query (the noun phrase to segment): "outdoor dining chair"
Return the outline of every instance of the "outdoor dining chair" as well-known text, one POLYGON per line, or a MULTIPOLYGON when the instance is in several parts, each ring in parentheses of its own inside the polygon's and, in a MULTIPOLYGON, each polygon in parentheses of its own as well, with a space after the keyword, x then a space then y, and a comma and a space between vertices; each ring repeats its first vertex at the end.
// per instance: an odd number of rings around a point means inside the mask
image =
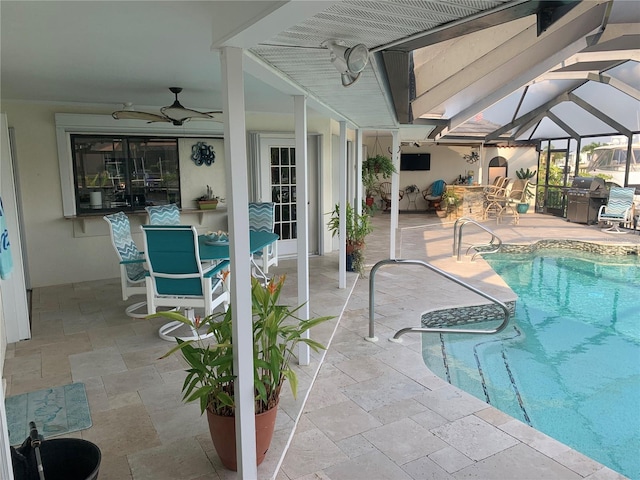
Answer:
MULTIPOLYGON (((158 307, 183 307, 188 310, 197 308, 203 309, 205 316, 211 315, 218 306, 222 306, 226 311, 229 303, 229 295, 223 272, 229 269, 229 261, 225 260, 214 265, 205 266, 201 263, 198 241, 198 234, 195 227, 186 225, 174 226, 142 225, 145 249, 148 265, 148 274, 146 278, 146 287, 149 314, 156 313, 158 307)), ((184 325, 179 322, 169 322, 160 328, 159 333, 160 337, 166 340, 174 340, 172 333, 184 325)), ((194 339, 206 336, 193 329, 190 336, 176 335, 181 339, 194 339)))
POLYGON ((513 216, 515 225, 519 224, 519 219, 520 213, 518 210, 518 205, 527 201, 527 192, 529 181, 528 179, 516 179, 512 185, 510 190, 506 193, 506 197, 504 201, 504 204, 499 212, 498 212, 496 220, 498 224, 505 216, 509 215, 513 216))
MULTIPOLYGON (((123 301, 127 301, 130 295, 137 295, 146 294, 146 288, 144 284, 146 272, 145 267, 145 257, 138 249, 131 235, 130 223, 126 214, 122 212, 118 212, 103 217, 109 226, 111 241, 120 262, 120 270, 122 297, 123 301)), ((146 302, 138 302, 127 307, 125 311, 128 316, 135 318, 143 318, 147 315, 146 302)))
POLYGON ((149 224, 154 225, 180 225, 180 211, 176 204, 167 204, 169 205, 147 206, 145 209, 149 217, 149 224))
POLYGON ((610 187, 608 203, 600 207, 598 213, 598 222, 605 222, 612 225, 602 230, 611 233, 628 233, 619 229, 621 224, 631 224, 633 219, 634 201, 635 188, 610 187))
MULTIPOLYGON (((276 205, 272 202, 249 202, 249 229, 253 231, 274 232, 275 226, 275 211, 276 205)), ((277 245, 277 241, 266 247, 261 251, 253 254, 254 261, 258 263, 264 274, 268 274, 269 266, 273 265, 278 266, 278 252, 277 245)))

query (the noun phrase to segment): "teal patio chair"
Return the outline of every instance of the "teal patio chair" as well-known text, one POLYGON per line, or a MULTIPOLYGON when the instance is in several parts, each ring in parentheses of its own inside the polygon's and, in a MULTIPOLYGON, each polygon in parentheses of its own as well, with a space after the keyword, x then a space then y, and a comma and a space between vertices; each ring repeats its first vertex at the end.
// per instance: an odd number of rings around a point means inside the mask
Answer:
MULTIPOLYGON (((228 259, 215 265, 206 266, 201 263, 198 242, 198 234, 195 227, 186 225, 174 226, 142 225, 148 268, 146 283, 148 309, 150 314, 155 313, 159 307, 186 308, 185 316, 192 316, 194 308, 203 309, 205 316, 211 315, 218 306, 222 305, 225 311, 228 307, 229 297, 227 286, 223 279, 223 273, 229 266, 228 259)), ((202 338, 208 335, 199 334, 197 330, 191 330, 191 336, 170 335, 180 327, 184 327, 182 323, 173 321, 166 324, 159 329, 159 336, 166 340, 172 340, 177 337, 184 340, 202 338)))
MULTIPOLYGON (((249 202, 249 229, 255 231, 274 232, 275 226, 275 203, 271 202, 249 202)), ((278 260, 277 241, 260 251, 253 254, 253 260, 258 263, 263 272, 267 275, 269 266, 273 265, 278 266, 278 260)))
POLYGON ((611 224, 608 228, 603 229, 603 231, 614 233, 629 233, 620 230, 620 225, 623 224, 631 225, 634 208, 634 200, 635 188, 631 188, 611 187, 609 193, 609 198, 607 204, 601 206, 598 212, 598 222, 605 222, 611 224))
POLYGON ((149 217, 149 224, 154 225, 180 225, 180 211, 176 204, 167 204, 169 205, 150 206, 144 207, 149 217))
MULTIPOLYGON (((146 274, 145 265, 145 257, 138 249, 131 235, 130 223, 127 215, 122 212, 118 212, 103 217, 109 226, 110 235, 112 243, 120 262, 120 270, 122 297, 123 301, 127 301, 130 295, 137 295, 146 294, 145 279, 146 274)), ((125 310, 127 315, 134 318, 143 318, 147 316, 146 302, 139 302, 128 306, 125 310)))

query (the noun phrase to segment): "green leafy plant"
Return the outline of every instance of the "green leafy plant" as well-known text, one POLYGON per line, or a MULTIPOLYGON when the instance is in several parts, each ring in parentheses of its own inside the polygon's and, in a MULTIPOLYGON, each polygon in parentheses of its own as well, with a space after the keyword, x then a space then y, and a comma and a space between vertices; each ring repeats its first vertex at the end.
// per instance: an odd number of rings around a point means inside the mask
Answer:
MULTIPOLYGON (((374 230, 373 228, 369 214, 365 212, 358 214, 354 209, 350 203, 347 203, 345 212, 346 234, 346 244, 358 247, 364 245, 365 237, 374 230)), ((340 213, 339 204, 336 204, 333 211, 329 213, 331 216, 327 226, 333 237, 339 235, 340 219, 339 217, 340 213)))
MULTIPOLYGON (((520 168, 516 173, 517 178, 523 180, 529 180, 535 177, 538 172, 535 170, 531 171, 528 167, 525 172, 524 168, 520 168)), ((528 181, 526 189, 526 195, 527 199, 533 198, 535 195, 535 185, 528 181)))
MULTIPOLYGON (((315 351, 326 349, 321 343, 302 335, 309 329, 332 318, 328 316, 305 320, 298 318, 295 313, 303 306, 292 307, 278 303, 285 278, 283 276, 272 278, 265 287, 258 279, 252 278, 251 288, 253 330, 254 398, 256 414, 266 412, 277 405, 284 381, 288 379, 294 398, 297 392, 297 377, 291 365, 295 347, 302 342, 315 351)), ((182 388, 185 402, 199 401, 202 414, 207 409, 219 416, 233 416, 235 412, 234 385, 236 377, 233 366, 232 308, 225 312, 191 320, 178 312, 158 312, 148 318, 162 317, 178 321, 188 326, 197 328, 206 327, 207 332, 213 334, 213 343, 210 338, 185 341, 178 339, 177 344, 161 358, 180 352, 189 366, 182 388)))
POLYGON ((459 195, 455 192, 453 188, 447 188, 443 193, 442 198, 442 202, 446 205, 451 205, 457 207, 463 202, 459 195))
POLYGON ((413 184, 411 185, 409 185, 404 189, 405 193, 415 193, 419 191, 419 189, 417 185, 413 184))
MULTIPOLYGON (((364 257, 365 237, 373 231, 370 215, 364 210, 362 214, 358 214, 353 208, 350 203, 347 203, 345 213, 347 254, 352 255, 352 268, 362 276, 364 275, 364 257)), ((329 213, 331 216, 327 226, 333 237, 339 235, 340 221, 339 217, 340 213, 339 204, 336 204, 333 211, 329 213)))
POLYGON ((380 178, 385 179, 390 178, 392 174, 397 172, 397 171, 390 158, 380 154, 369 157, 363 162, 362 171, 362 180, 365 191, 365 196, 370 197, 375 196, 378 192, 376 187, 377 187, 380 178))

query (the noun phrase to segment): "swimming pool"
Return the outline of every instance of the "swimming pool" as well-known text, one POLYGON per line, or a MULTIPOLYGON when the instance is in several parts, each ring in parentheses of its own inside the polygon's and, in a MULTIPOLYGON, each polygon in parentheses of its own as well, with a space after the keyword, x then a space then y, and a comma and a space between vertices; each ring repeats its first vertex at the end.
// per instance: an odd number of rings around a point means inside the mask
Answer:
POLYGON ((633 479, 640 479, 640 322, 640 263, 637 256, 605 256, 567 250, 544 250, 531 254, 505 254, 487 255, 486 260, 518 296, 515 315, 507 329, 499 334, 490 336, 423 334, 423 355, 428 367, 442 378, 601 463, 633 479))

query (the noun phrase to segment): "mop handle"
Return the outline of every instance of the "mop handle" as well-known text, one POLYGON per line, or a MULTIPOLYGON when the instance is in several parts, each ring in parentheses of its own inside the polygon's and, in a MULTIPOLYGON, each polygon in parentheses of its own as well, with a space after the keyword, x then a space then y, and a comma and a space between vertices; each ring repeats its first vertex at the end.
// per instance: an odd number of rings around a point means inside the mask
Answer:
POLYGON ((29 422, 30 432, 31 445, 35 452, 36 459, 37 463, 37 468, 40 480, 45 480, 44 472, 40 450, 41 441, 34 421, 29 422))

